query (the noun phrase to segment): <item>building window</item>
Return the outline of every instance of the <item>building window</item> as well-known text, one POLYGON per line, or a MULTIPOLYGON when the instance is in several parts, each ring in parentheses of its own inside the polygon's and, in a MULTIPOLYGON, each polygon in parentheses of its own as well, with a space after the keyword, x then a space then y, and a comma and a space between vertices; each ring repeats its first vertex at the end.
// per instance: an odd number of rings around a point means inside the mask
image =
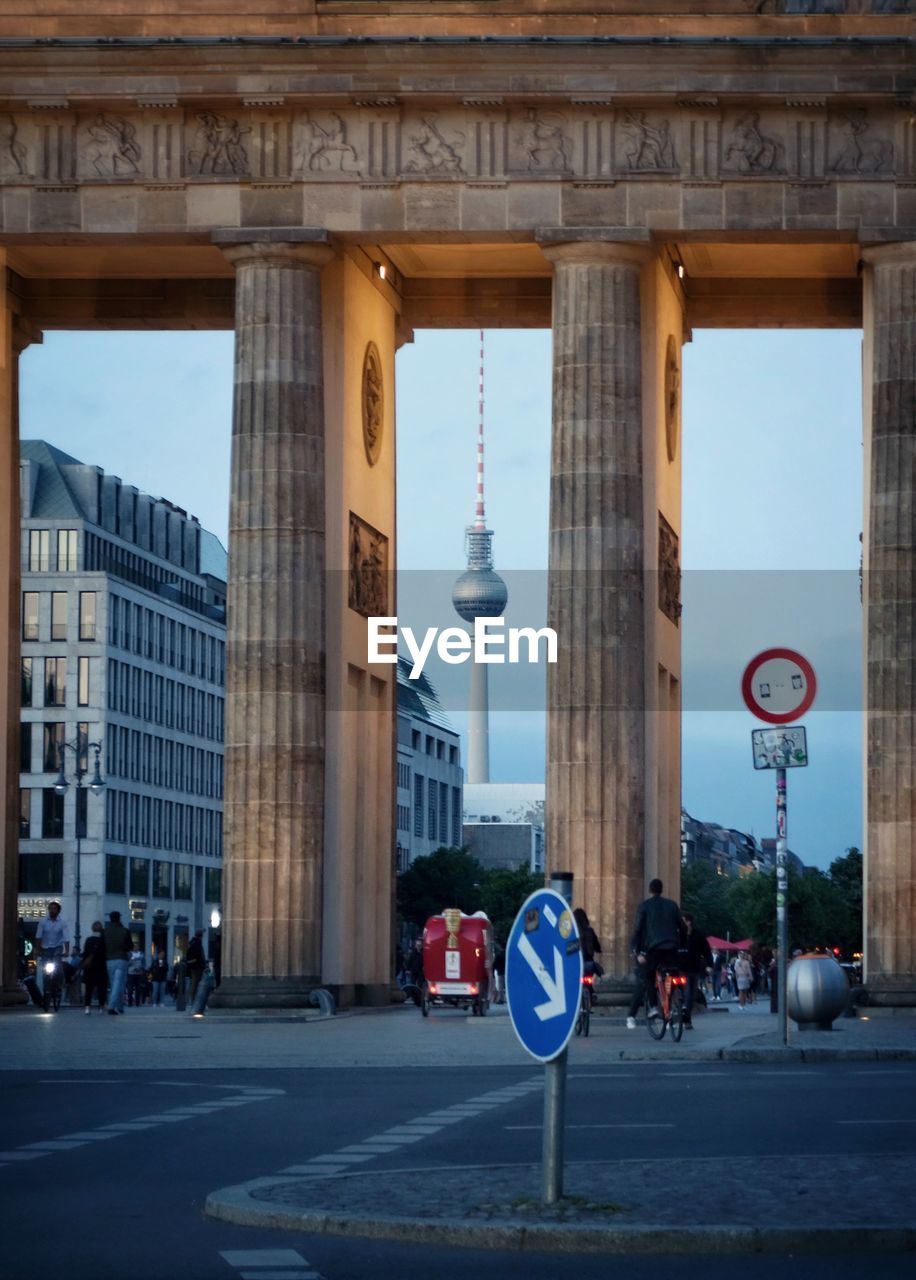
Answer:
POLYGON ((153 865, 153 886, 152 897, 157 898, 172 898, 172 864, 167 861, 154 860, 153 865))
POLYGON ((435 752, 435 740, 433 736, 426 735, 425 749, 427 756, 434 756, 435 752))
POLYGON ((175 899, 192 900, 192 875, 193 869, 190 865, 184 864, 176 864, 175 869, 175 899))
POLYGON ((22 640, 39 640, 39 592, 23 592, 22 597, 22 640))
POLYGON ((460 787, 452 787, 452 845, 457 848, 461 847, 463 843, 462 816, 462 795, 460 787))
POLYGON ((57 794, 53 787, 42 789, 42 839, 63 838, 64 796, 57 794))
POLYGON ((77 572, 77 530, 58 530, 58 572, 77 572))
POLYGON ((106 893, 121 895, 126 894, 126 870, 127 858, 121 855, 107 854, 106 859, 106 880, 105 885, 106 893))
POLYGON ((147 897, 149 893, 150 860, 146 858, 131 857, 129 861, 129 892, 131 896, 147 897))
POLYGON ((43 724, 43 772, 58 772, 61 762, 61 749, 65 741, 65 724, 61 722, 51 722, 43 724))
POLYGON ((28 789, 21 789, 19 793, 19 835, 20 839, 29 839, 31 828, 31 791, 28 789))
POLYGON ((449 749, 449 762, 453 767, 458 765, 458 747, 453 745, 449 749))
POLYGON ((409 806, 397 804, 397 829, 400 831, 409 832, 409 806))
POLYGON ((439 787, 439 838, 443 844, 447 844, 448 840, 448 826, 449 788, 447 784, 441 783, 439 787))
POLYGON ((32 707, 33 658, 21 658, 20 702, 22 707, 32 707))
POLYGON ((88 706, 90 697, 90 664, 91 660, 87 657, 78 657, 77 706, 88 706))
POLYGON ((222 873, 220 868, 206 868, 204 873, 205 889, 205 898, 206 902, 220 903, 222 899, 221 884, 222 873))
POLYGON ((96 592, 79 592, 79 640, 84 641, 92 641, 96 639, 96 592))
POLYGON ((434 779, 428 779, 428 839, 433 840, 438 839, 438 784, 434 779))
POLYGON ((45 689, 44 706, 64 706, 66 702, 66 685, 67 663, 65 658, 45 658, 45 689))
POLYGON ((19 861, 19 893, 34 894, 61 893, 63 888, 63 853, 31 853, 21 855, 19 861))
POLYGON ((442 740, 438 740, 436 746, 437 744, 437 758, 441 760, 444 759, 445 751, 445 742, 442 740))
POLYGON ((66 592, 51 592, 51 641, 65 641, 67 637, 67 604, 68 598, 66 592))
POLYGON ((29 534, 29 571, 34 572, 47 572, 50 567, 49 563, 50 553, 50 530, 31 530, 29 534))
POLYGON ((20 731, 19 768, 19 773, 32 773, 32 724, 27 722, 20 722, 20 731))
POLYGON ((424 825, 424 778, 420 776, 415 775, 414 782, 414 836, 423 837, 424 825))

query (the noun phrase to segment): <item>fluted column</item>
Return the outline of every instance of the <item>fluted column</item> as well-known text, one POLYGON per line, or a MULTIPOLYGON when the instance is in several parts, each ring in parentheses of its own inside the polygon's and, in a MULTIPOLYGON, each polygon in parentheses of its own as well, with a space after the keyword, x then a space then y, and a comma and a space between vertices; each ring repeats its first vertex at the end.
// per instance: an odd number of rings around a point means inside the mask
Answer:
POLYGON ((326 245, 261 242, 223 248, 236 270, 236 341, 227 618, 227 677, 223 982, 219 995, 225 1004, 301 1004, 320 979, 325 727, 325 466, 320 271, 333 254, 326 245))
POLYGON ((611 243, 569 243, 544 249, 554 266, 553 313, 553 388, 548 615, 558 634, 558 662, 548 673, 547 782, 546 794, 547 850, 551 868, 573 871, 575 902, 585 907, 604 945, 602 960, 608 973, 619 978, 629 973, 628 942, 636 906, 644 895, 645 691, 644 544, 640 274, 650 252, 642 246, 611 243))
POLYGON ((916 643, 916 243, 904 243, 864 251, 870 268, 866 298, 866 345, 871 372, 865 391, 870 420, 866 425, 867 522, 864 591, 866 615, 866 979, 871 996, 880 1003, 916 1003, 916 643))

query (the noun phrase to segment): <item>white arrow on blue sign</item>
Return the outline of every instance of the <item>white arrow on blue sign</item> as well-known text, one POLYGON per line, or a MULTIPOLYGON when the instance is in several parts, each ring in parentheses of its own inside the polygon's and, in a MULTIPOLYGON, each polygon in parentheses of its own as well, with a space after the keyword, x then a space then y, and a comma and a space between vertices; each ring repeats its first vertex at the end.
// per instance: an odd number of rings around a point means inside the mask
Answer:
POLYGON ((583 964, 579 935, 573 915, 564 899, 553 890, 544 888, 533 893, 522 906, 510 932, 506 953, 506 987, 508 1008, 515 1032, 526 1051, 541 1062, 549 1062, 563 1052, 573 1031, 580 1001, 583 964))

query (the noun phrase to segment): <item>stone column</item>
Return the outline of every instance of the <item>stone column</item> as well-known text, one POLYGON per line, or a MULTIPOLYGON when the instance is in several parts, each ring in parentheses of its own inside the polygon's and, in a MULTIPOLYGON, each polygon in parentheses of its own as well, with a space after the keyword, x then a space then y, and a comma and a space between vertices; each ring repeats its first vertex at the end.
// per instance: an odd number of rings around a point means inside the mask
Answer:
POLYGON ((916 1004, 916 778, 916 242, 869 249, 863 254, 870 266, 866 282, 865 334, 866 352, 866 520, 864 589, 866 652, 866 842, 865 857, 866 979, 872 999, 881 1004, 916 1004))
POLYGON ((553 317, 553 394, 548 615, 558 634, 558 663, 548 671, 546 844, 550 868, 573 871, 575 904, 585 906, 604 946, 602 961, 609 975, 622 979, 630 970, 628 944, 637 905, 644 896, 645 737, 644 480, 642 433, 641 268, 652 256, 645 246, 603 242, 560 244, 544 249, 554 266, 553 317))
POLYGON ((0 832, 0 961, 2 965, 0 1004, 24 1003, 26 997, 18 986, 19 737, 20 707, 20 614, 21 572, 19 418, 19 357, 28 344, 42 341, 42 334, 20 318, 5 304, 0 312, 0 510, 3 514, 0 523, 0 651, 5 678, 0 684, 0 716, 6 731, 0 741, 0 777, 3 781, 5 816, 0 832))
POLYGON ((258 241, 228 245, 228 233, 218 237, 236 270, 236 343, 227 618, 227 703, 225 756, 225 852, 222 1004, 287 1006, 305 1004, 310 990, 320 983, 325 733, 325 466, 320 269, 334 254, 326 244, 297 242, 289 232, 277 243, 265 232, 258 241))

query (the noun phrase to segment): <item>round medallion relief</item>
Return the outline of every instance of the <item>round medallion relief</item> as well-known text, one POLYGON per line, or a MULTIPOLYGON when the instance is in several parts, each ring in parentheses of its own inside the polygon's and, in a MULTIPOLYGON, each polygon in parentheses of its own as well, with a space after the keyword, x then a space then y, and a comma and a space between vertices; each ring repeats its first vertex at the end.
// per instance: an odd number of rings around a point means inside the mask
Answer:
POLYGON ((367 345, 364 358, 362 381, 362 416, 364 445, 368 463, 372 466, 376 464, 380 455, 382 439, 384 402, 381 358, 375 343, 371 341, 367 345))
POLYGON ((677 455, 680 419, 680 388, 681 378, 678 346, 674 336, 669 334, 666 348, 664 394, 665 400, 665 424, 667 455, 670 462, 674 461, 677 455))

